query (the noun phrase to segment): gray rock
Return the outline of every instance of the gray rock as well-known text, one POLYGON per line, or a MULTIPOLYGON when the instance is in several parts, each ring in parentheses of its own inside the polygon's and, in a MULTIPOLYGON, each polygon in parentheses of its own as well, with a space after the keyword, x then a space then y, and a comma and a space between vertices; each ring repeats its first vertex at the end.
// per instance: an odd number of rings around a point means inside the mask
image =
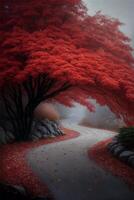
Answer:
POLYGON ((129 159, 133 161, 134 161, 134 155, 132 156, 130 156, 129 159))
POLYGON ((39 138, 42 138, 42 131, 41 133, 40 129, 37 129, 35 133, 33 134, 39 138))
POLYGON ((128 161, 129 157, 133 155, 134 155, 134 153, 131 151, 123 151, 119 156, 120 160, 124 161, 124 162, 128 161))
POLYGON ((59 127, 57 123, 55 122, 53 122, 52 125, 54 128, 54 129, 58 129, 59 127))
POLYGON ((52 123, 45 123, 45 125, 49 131, 50 133, 50 135, 54 135, 55 133, 55 131, 51 124, 52 123))
POLYGON ((60 131, 59 126, 57 122, 53 121, 46 120, 48 121, 45 121, 44 125, 46 126, 49 131, 51 135, 53 135, 57 136, 62 134, 61 129, 60 131))
POLYGON ((37 140, 43 137, 42 136, 42 135, 39 131, 35 130, 35 132, 29 136, 29 139, 33 141, 37 140))
POLYGON ((39 140, 39 137, 38 137, 34 135, 32 135, 30 139, 33 141, 35 141, 39 140))
POLYGON ((51 126, 50 122, 48 120, 43 120, 39 122, 39 126, 42 129, 43 132, 45 131, 45 132, 50 132, 51 126), (46 131, 45 130, 46 130, 46 131))
POLYGON ((107 146, 107 148, 110 152, 114 152, 114 149, 120 145, 119 141, 118 140, 117 136, 115 136, 112 140, 107 146))
POLYGON ((52 137, 56 136, 63 135, 63 134, 59 127, 59 123, 55 121, 49 121, 47 118, 46 120, 36 121, 35 120, 34 126, 32 130, 32 137, 31 135, 32 140, 37 140, 37 136, 39 138, 46 138, 52 136, 52 137))
POLYGON ((13 142, 15 139, 14 135, 9 131, 6 132, 7 142, 13 142))
POLYGON ((54 129, 53 133, 56 137, 57 136, 61 135, 60 130, 58 129, 54 129))
POLYGON ((36 128, 36 130, 40 130, 41 134, 43 135, 48 133, 48 129, 44 126, 43 127, 40 123, 36 128))
POLYGON ((37 140, 37 136, 39 138, 46 138, 52 136, 52 137, 60 135, 63 135, 62 131, 59 128, 59 124, 57 122, 53 121, 46 120, 42 120, 40 121, 36 121, 34 124, 34 128, 32 130, 32 135, 31 133, 32 137, 31 135, 32 140, 37 140))
POLYGON ((109 149, 111 153, 113 153, 115 149, 119 146, 119 144, 115 144, 113 145, 112 145, 110 149, 109 149))
POLYGON ((113 141, 111 142, 113 145, 119 143, 118 139, 119 138, 115 137, 111 140, 113 141))
POLYGON ((113 145, 114 144, 110 143, 107 145, 107 148, 110 152, 111 150, 111 149, 113 145))
POLYGON ((65 133, 59 129, 59 134, 61 135, 65 135, 65 133))
POLYGON ((116 156, 117 156, 125 150, 124 146, 120 145, 118 146, 113 150, 113 154, 116 156))

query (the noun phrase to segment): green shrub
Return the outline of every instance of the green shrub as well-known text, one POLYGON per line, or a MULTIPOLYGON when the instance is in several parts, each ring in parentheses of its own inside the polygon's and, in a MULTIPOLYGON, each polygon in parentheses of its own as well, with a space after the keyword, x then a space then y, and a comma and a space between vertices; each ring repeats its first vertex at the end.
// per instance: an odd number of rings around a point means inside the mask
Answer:
POLYGON ((121 143, 129 148, 134 148, 134 127, 122 127, 124 128, 120 128, 119 131, 118 139, 121 143))

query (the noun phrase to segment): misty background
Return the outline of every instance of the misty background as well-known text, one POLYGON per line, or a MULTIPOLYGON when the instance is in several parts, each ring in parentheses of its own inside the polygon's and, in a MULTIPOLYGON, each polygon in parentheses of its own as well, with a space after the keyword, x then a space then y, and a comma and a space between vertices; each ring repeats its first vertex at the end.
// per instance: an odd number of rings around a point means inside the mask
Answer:
MULTIPOLYGON (((80 123, 80 124, 87 125, 93 127, 111 129, 117 129, 125 124, 122 120, 116 118, 116 116, 110 110, 107 106, 101 106, 94 100, 92 100, 92 101, 96 108, 96 112, 94 113, 89 112, 85 107, 77 103, 74 103, 74 107, 72 108, 68 108, 64 106, 57 103, 56 106, 57 109, 61 115, 62 118, 67 119, 71 122, 80 123)), ((134 48, 134 20, 133 22, 134 16, 134 0, 83 0, 83 1, 88 9, 88 13, 93 16, 97 11, 101 11, 102 13, 111 17, 117 18, 122 22, 125 24, 120 28, 128 37, 132 39, 131 44, 134 48)))
POLYGON ((102 13, 111 17, 118 18, 121 22, 125 23, 123 24, 125 25, 121 26, 121 30, 129 37, 133 40, 132 41, 131 44, 134 46, 134 10, 134 0, 83 0, 83 1, 88 9, 88 13, 91 15, 93 15, 98 11, 102 11, 102 13))

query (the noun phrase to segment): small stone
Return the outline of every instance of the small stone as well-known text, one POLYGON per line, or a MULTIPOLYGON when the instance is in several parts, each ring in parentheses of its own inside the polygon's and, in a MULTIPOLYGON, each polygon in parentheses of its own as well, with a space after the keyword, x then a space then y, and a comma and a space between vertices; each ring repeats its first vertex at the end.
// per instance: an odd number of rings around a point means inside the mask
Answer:
POLYGON ((42 134, 38 129, 37 132, 36 131, 34 135, 39 138, 42 138, 42 134))
POLYGON ((115 144, 113 145, 112 145, 110 149, 109 149, 112 154, 116 148, 117 148, 119 144, 115 144))
POLYGON ((34 134, 31 138, 32 141, 36 141, 40 139, 36 136, 34 134))
POLYGON ((117 138, 118 137, 114 137, 112 140, 112 142, 111 142, 113 145, 118 143, 119 142, 117 138))
POLYGON ((111 143, 110 142, 107 146, 107 148, 110 152, 111 151, 111 147, 114 145, 111 143))
POLYGON ((126 162, 129 158, 129 157, 134 155, 134 153, 131 151, 123 151, 119 156, 119 157, 121 160, 126 162))
POLYGON ((124 151, 124 147, 120 145, 116 147, 113 152, 114 155, 117 156, 124 151))
POLYGON ((7 142, 13 142, 15 139, 14 135, 10 132, 8 130, 6 133, 7 142))

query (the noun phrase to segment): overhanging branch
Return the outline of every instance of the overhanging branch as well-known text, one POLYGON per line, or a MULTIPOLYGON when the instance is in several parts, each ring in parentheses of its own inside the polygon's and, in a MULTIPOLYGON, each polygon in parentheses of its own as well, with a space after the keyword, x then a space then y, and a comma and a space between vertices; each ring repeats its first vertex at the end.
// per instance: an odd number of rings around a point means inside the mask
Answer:
POLYGON ((51 98, 53 98, 62 92, 70 88, 72 86, 70 84, 66 83, 64 83, 61 87, 47 95, 44 96, 43 99, 44 100, 51 98))

